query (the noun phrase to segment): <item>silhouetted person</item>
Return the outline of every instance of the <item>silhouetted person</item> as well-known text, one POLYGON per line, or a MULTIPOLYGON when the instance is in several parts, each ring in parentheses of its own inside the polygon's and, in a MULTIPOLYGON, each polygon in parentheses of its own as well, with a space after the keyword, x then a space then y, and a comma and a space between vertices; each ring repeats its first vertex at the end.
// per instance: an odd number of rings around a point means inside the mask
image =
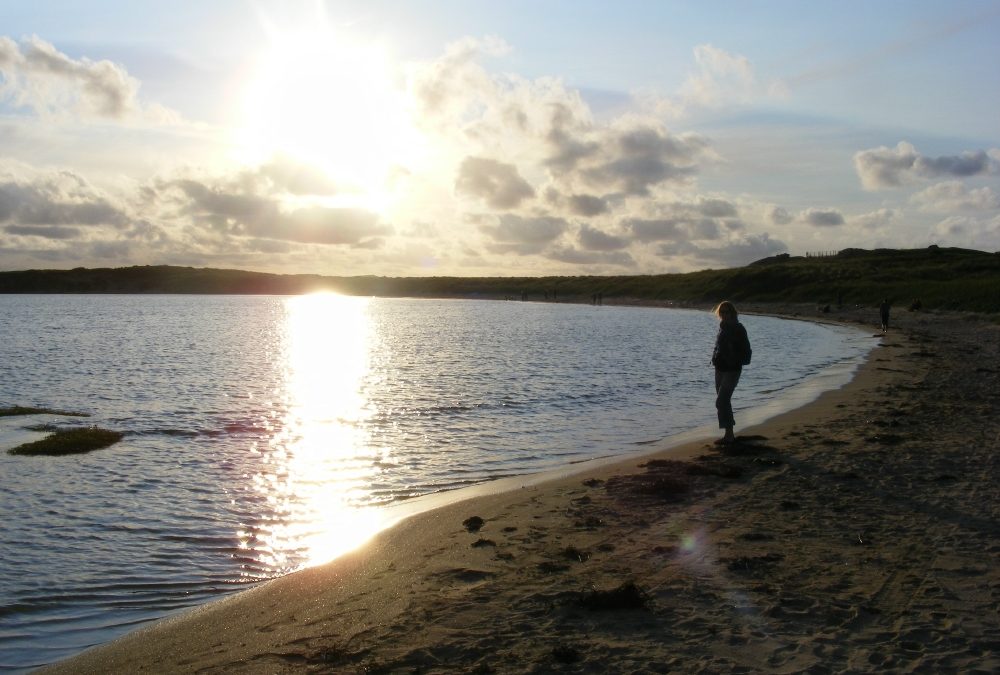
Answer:
POLYGON ((890 307, 889 300, 884 298, 879 308, 882 333, 886 333, 889 325, 890 307))
POLYGON ((738 320, 738 313, 733 303, 724 300, 715 308, 714 313, 720 319, 720 323, 711 361, 715 369, 715 385, 717 394, 716 405, 718 416, 719 428, 726 430, 723 437, 715 442, 718 444, 730 444, 735 441, 734 430, 735 423, 731 401, 732 396, 740 378, 743 365, 749 365, 752 353, 746 330, 738 320))

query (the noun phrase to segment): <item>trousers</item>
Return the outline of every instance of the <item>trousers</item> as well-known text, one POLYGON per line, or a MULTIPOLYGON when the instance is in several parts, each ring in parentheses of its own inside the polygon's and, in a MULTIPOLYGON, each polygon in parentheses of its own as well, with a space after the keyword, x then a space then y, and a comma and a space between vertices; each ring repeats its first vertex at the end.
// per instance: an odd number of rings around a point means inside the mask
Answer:
POLYGON ((725 429, 734 427, 735 423, 731 401, 732 396, 741 376, 741 370, 731 371, 724 371, 715 369, 715 385, 717 394, 716 405, 718 416, 719 428, 725 429))

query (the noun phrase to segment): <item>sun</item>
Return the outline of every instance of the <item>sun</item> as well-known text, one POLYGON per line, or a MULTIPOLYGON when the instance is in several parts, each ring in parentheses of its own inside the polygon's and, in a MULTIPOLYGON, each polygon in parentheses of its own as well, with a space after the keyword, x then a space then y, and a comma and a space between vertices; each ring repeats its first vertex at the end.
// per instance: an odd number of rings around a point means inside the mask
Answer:
POLYGON ((338 200, 369 207, 385 200, 390 179, 419 159, 421 139, 412 122, 406 92, 384 45, 360 42, 320 21, 290 30, 268 27, 269 44, 263 49, 245 88, 237 146, 245 163, 263 163, 276 156, 289 157, 325 171, 338 189, 338 200))

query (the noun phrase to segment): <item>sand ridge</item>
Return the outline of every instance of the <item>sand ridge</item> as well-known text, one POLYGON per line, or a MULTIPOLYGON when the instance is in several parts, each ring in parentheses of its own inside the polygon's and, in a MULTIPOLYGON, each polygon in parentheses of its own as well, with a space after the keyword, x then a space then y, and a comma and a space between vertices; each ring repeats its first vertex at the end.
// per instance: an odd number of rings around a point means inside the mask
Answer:
MULTIPOLYGON (((895 324, 851 383, 807 406, 739 432, 740 443, 723 449, 704 441, 522 489, 452 504, 415 516, 333 563, 297 573, 165 621, 47 669, 52 672, 342 673, 757 672, 995 672, 1000 669, 1000 490, 996 478, 1000 443, 1000 327, 979 317, 920 313, 894 316, 895 324)), ((876 324, 877 314, 871 309, 834 317, 876 324)))

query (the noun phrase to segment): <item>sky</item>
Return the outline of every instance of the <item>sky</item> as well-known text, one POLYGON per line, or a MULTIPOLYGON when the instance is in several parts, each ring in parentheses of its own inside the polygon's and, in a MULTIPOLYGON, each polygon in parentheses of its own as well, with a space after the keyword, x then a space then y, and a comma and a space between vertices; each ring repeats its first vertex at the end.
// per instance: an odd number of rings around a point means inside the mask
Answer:
POLYGON ((324 275, 477 276, 648 274, 732 267, 782 253, 802 255, 854 248, 949 246, 1000 251, 1000 1, 848 0, 821 2, 422 0, 174 0, 169 3, 140 0, 10 0, 0 3, 0 270, 168 264, 324 275))

